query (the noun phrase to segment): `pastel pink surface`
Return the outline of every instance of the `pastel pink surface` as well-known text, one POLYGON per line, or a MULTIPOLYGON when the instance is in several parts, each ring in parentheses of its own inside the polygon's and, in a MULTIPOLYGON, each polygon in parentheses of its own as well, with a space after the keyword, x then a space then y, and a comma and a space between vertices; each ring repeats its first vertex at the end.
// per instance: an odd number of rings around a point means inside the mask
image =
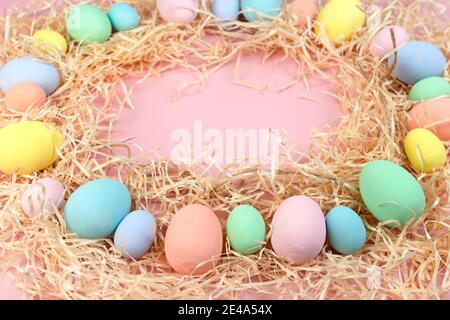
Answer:
MULTIPOLYGON (((257 136, 269 129, 276 131, 298 150, 306 150, 310 143, 309 137, 311 128, 322 129, 328 124, 337 124, 342 113, 336 99, 330 95, 336 92, 334 85, 317 76, 309 78, 310 89, 299 83, 282 92, 283 87, 296 79, 297 65, 291 60, 282 60, 280 56, 269 59, 263 66, 261 55, 242 57, 239 69, 239 80, 265 89, 260 91, 233 83, 235 63, 230 63, 211 75, 203 86, 189 89, 191 93, 174 102, 180 88, 184 85, 192 83, 196 80, 192 72, 179 69, 167 72, 159 77, 151 78, 136 87, 133 92, 132 101, 136 108, 124 110, 115 128, 114 138, 136 137, 133 141, 149 153, 156 150, 161 157, 175 160, 174 152, 181 143, 191 143, 193 149, 191 155, 193 160, 207 159, 201 150, 212 141, 211 134, 221 141, 218 148, 235 160, 243 160, 247 157, 252 158, 250 152, 234 150, 231 154, 224 149, 230 141, 226 139, 230 131, 252 133, 257 136)), ((246 151, 250 146, 250 141, 246 140, 246 151)), ((261 156, 260 161, 269 160, 261 156)), ((260 147, 263 141, 256 141, 260 147)))
POLYGON ((24 298, 23 291, 18 288, 14 283, 14 275, 0 270, 0 300, 23 300, 24 298))

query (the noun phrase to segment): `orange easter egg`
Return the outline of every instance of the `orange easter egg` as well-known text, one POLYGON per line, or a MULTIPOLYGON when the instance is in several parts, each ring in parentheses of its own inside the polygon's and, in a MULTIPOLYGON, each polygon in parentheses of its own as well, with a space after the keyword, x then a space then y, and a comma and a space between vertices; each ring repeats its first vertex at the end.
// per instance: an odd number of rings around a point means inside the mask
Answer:
POLYGON ((29 109, 30 107, 35 108, 42 108, 46 100, 46 94, 45 90, 38 85, 34 83, 23 83, 14 86, 6 93, 5 98, 5 102, 7 107, 14 110, 18 111, 23 112, 29 109))
POLYGON ((295 25, 303 26, 307 25, 308 19, 312 22, 315 17, 316 17, 317 13, 317 6, 314 0, 291 0, 287 5, 286 10, 290 19, 294 22, 295 25))
POLYGON ((204 273, 212 269, 219 261, 223 245, 223 237, 221 225, 215 213, 205 206, 197 204, 193 204, 185 207, 178 211, 172 219, 168 227, 165 238, 165 251, 166 257, 170 265, 176 272, 186 275, 190 274, 197 275, 204 273))
POLYGON ((417 128, 425 128, 436 134, 441 140, 448 141, 450 140, 450 98, 439 98, 435 99, 427 100, 416 105, 408 114, 408 119, 407 126, 409 130, 417 128))

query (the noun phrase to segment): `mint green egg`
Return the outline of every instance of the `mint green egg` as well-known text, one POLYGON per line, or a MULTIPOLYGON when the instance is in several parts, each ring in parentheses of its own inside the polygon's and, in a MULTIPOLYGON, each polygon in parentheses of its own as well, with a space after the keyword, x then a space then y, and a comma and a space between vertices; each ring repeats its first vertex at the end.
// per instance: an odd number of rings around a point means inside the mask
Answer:
POLYGON ((112 25, 106 13, 96 6, 92 4, 81 4, 71 9, 67 16, 66 23, 68 32, 71 38, 85 45, 97 42, 98 43, 104 43, 110 38, 112 31, 112 25))
POLYGON ((417 102, 437 98, 450 96, 450 84, 445 78, 439 77, 433 76, 435 77, 429 77, 419 81, 412 88, 410 92, 410 98, 413 102, 417 102))
MULTIPOLYGON (((399 165, 388 161, 381 160, 378 160, 367 163, 364 167, 360 175, 360 192, 364 202, 370 212, 380 221, 394 220, 400 222, 403 226, 412 218, 418 219, 423 213, 425 209, 425 195, 420 185, 413 175, 399 165)), ((391 227, 396 224, 390 224, 391 227)))
POLYGON ((227 231, 227 236, 230 242, 231 246, 234 250, 243 254, 253 254, 261 249, 266 236, 266 226, 263 218, 257 209, 249 205, 240 205, 234 209, 228 217, 226 229, 227 231))

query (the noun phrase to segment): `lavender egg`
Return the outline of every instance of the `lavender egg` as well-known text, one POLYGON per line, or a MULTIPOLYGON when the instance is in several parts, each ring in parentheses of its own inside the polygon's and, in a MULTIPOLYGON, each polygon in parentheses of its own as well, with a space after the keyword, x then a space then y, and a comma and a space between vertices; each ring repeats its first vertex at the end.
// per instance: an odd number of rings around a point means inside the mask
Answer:
POLYGON ((116 230, 114 237, 114 243, 116 248, 121 252, 123 256, 137 259, 143 256, 150 248, 153 243, 156 224, 154 216, 150 212, 142 210, 137 210, 127 215, 121 222, 116 230))
POLYGON ((225 21, 230 21, 237 20, 240 9, 240 1, 238 0, 214 0, 212 4, 211 9, 213 13, 218 20, 225 21))
POLYGON ((316 257, 321 251, 324 245, 326 238, 326 227, 324 215, 318 204, 313 200, 305 196, 294 196, 285 200, 279 207, 275 213, 272 222, 272 227, 273 231, 271 239, 272 246, 276 254, 285 259, 293 263, 298 264, 306 262, 316 257))
POLYGON ((22 209, 25 214, 31 218, 36 218, 40 216, 45 212, 49 212, 62 207, 64 200, 64 186, 57 180, 50 178, 44 178, 37 181, 26 189, 22 196, 21 203, 22 209))

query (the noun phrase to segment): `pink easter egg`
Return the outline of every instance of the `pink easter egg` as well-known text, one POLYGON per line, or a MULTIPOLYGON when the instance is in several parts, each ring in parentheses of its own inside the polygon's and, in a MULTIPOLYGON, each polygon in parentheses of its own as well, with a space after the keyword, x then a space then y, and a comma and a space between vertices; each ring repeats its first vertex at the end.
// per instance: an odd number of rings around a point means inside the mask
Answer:
POLYGON ((61 208, 64 200, 64 186, 57 180, 50 178, 44 178, 39 180, 32 185, 23 193, 21 202, 23 211, 31 218, 37 218, 45 211, 52 211, 56 208, 57 209, 61 208))
POLYGON ((442 98, 430 99, 419 103, 409 111, 408 115, 407 126, 408 130, 412 130, 416 128, 425 128, 430 130, 438 136, 442 141, 450 141, 450 127, 449 123, 450 115, 450 98, 442 98))
POLYGON ((200 5, 200 0, 157 0, 157 8, 159 13, 163 19, 167 22, 190 23, 194 21, 197 16, 200 5))
POLYGON ((299 264, 310 260, 316 257, 321 251, 324 245, 326 237, 326 227, 324 215, 318 204, 313 200, 305 196, 294 196, 284 200, 275 213, 272 222, 272 227, 273 231, 271 239, 272 246, 276 254, 296 264, 299 264))
POLYGON ((394 43, 391 34, 392 29, 395 39, 395 43, 397 47, 401 46, 409 40, 409 35, 402 27, 398 26, 386 26, 381 29, 375 36, 372 40, 370 50, 372 54, 377 57, 382 57, 394 50, 394 43))
POLYGON ((294 25, 304 26, 308 24, 308 21, 312 22, 315 17, 316 17, 317 13, 317 6, 315 0, 291 0, 287 2, 286 9, 289 17, 294 21, 294 25))

